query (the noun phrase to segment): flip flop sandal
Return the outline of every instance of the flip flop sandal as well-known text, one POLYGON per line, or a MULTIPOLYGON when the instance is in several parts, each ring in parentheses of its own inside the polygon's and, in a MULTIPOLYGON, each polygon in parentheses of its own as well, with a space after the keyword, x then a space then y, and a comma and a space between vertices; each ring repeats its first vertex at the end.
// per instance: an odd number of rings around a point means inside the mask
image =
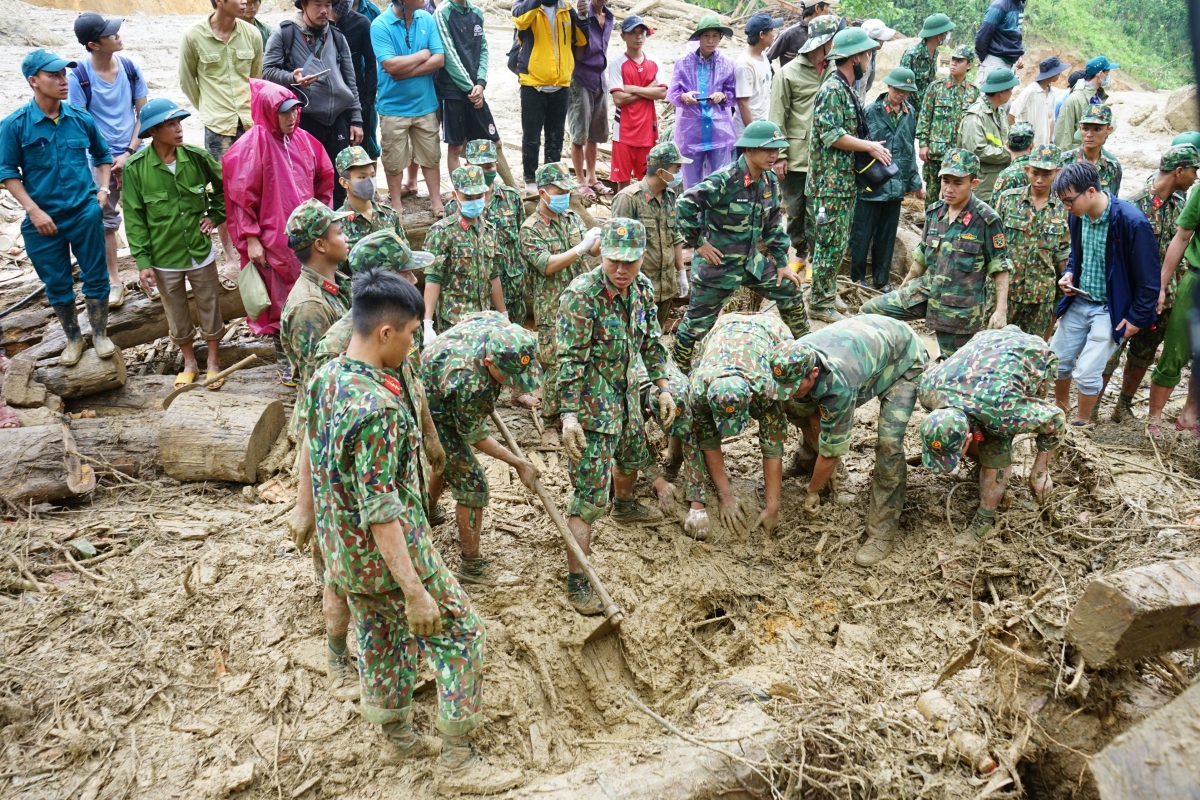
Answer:
POLYGON ((1194 433, 1200 433, 1200 424, 1196 424, 1189 426, 1182 424, 1180 420, 1176 419, 1174 422, 1176 430, 1182 432, 1190 431, 1194 433))
POLYGON ((236 278, 232 278, 220 270, 218 274, 220 284, 227 290, 233 290, 237 289, 236 278))
POLYGON ((593 191, 600 195, 612 195, 613 191, 611 188, 601 182, 597 182, 590 185, 593 191))
POLYGON ((591 186, 585 185, 580 185, 578 191, 581 197, 592 200, 598 199, 596 193, 591 186))
POLYGON ((205 389, 212 391, 217 391, 224 385, 225 377, 215 381, 211 380, 220 372, 208 371, 206 374, 206 378, 205 389))
POLYGON ((198 373, 194 372, 181 372, 176 377, 172 388, 178 389, 184 386, 194 383, 198 373))
POLYGON ((1148 438, 1156 439, 1160 439, 1164 436, 1163 427, 1163 423, 1159 422, 1148 422, 1145 429, 1145 433, 1148 438))

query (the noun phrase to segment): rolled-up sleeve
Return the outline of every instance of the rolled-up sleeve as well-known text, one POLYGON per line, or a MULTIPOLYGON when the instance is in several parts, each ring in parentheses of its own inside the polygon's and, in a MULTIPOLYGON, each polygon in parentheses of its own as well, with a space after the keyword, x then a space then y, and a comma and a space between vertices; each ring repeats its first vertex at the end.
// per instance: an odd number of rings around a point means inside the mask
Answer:
POLYGON ((398 471, 397 460, 399 449, 388 445, 401 438, 396 411, 382 411, 372 415, 361 423, 355 435, 354 451, 353 490, 363 525, 379 525, 398 520, 407 527, 415 527, 419 521, 401 497, 395 482, 398 471))

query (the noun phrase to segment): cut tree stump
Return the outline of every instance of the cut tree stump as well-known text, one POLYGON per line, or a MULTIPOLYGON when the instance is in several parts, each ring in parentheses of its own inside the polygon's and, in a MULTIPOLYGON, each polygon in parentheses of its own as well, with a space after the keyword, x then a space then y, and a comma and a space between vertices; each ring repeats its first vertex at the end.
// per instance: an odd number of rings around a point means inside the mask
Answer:
POLYGON ((1130 569, 1092 580, 1072 612, 1064 633, 1083 657, 1088 667, 1103 667, 1122 660, 1136 659, 1200 645, 1200 559, 1182 559, 1130 569))
POLYGON ((9 366, 5 373, 2 393, 3 399, 8 405, 16 407, 40 407, 47 401, 48 392, 45 386, 37 381, 35 377, 37 366, 36 360, 30 354, 23 354, 11 359, 9 366))
POLYGON ((64 399, 82 397, 119 388, 126 383, 127 375, 123 356, 119 348, 110 358, 104 359, 99 357, 91 347, 85 350, 78 364, 68 367, 60 365, 56 356, 37 362, 36 379, 49 390, 64 399))
POLYGON ((1159 709, 1132 728, 1116 737, 1089 762, 1102 800, 1141 800, 1145 798, 1200 798, 1200 721, 1200 686, 1194 686, 1165 706, 1159 709))
POLYGON ((287 420, 282 403, 257 397, 210 392, 201 389, 180 395, 164 415, 159 435, 160 454, 164 470, 170 476, 181 481, 217 480, 250 483, 255 481, 259 462, 266 456, 287 420))
POLYGON ((55 501, 85 494, 95 488, 95 471, 80 458, 70 426, 59 423, 48 425, 11 429, 0 429, 0 451, 5 455, 0 461, 0 496, 20 509, 28 504, 55 501))

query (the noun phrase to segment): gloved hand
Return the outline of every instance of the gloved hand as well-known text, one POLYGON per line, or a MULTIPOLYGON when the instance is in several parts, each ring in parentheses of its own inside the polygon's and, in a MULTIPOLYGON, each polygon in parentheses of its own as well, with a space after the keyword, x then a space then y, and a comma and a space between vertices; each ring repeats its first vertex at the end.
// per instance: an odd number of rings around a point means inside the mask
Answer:
POLYGON ((590 254, 591 251, 600 238, 601 230, 599 227, 593 227, 587 231, 577 248, 577 250, 581 256, 590 254))
POLYGON ((567 414, 562 417, 563 433, 563 445, 569 457, 575 461, 580 461, 587 442, 584 431, 574 414, 567 414))
POLYGON ((690 289, 690 285, 688 279, 688 274, 686 270, 679 270, 677 273, 677 282, 678 288, 677 297, 682 299, 687 297, 690 289))
POLYGON ((428 319, 423 321, 423 330, 424 334, 423 341, 423 346, 427 346, 436 340, 437 335, 434 329, 433 321, 428 319))
POLYGON ((661 425, 664 430, 670 426, 677 416, 677 409, 673 397, 670 392, 664 391, 658 395, 658 413, 661 425))
POLYGON ((684 530, 687 535, 698 540, 706 540, 709 535, 710 528, 707 510, 703 508, 699 509, 691 508, 684 522, 684 530))

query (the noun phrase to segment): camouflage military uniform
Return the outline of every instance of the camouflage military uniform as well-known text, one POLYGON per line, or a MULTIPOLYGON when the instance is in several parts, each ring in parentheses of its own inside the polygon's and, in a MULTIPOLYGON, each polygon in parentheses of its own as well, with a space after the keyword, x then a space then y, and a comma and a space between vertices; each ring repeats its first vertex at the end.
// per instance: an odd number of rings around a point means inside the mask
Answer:
POLYGON ((558 415, 558 359, 556 354, 555 331, 560 295, 575 277, 589 269, 596 260, 590 256, 577 259, 566 267, 551 275, 545 274, 550 255, 562 253, 580 244, 587 229, 582 218, 572 210, 568 210, 554 220, 544 216, 539 208, 525 220, 521 228, 520 239, 522 252, 531 281, 534 300, 534 317, 537 328, 539 345, 538 358, 544 372, 542 395, 542 415, 550 420, 558 415))
MULTIPOLYGON (((816 226, 816 240, 812 262, 812 280, 810 302, 813 311, 826 311, 832 308, 836 292, 836 277, 846 247, 858 192, 854 171, 854 153, 834 147, 833 143, 843 136, 856 136, 858 119, 852 90, 841 73, 835 73, 820 88, 815 99, 810 149, 811 162, 808 192, 814 198, 811 207, 825 210, 827 222, 816 226)), ((797 337, 807 332, 793 330, 797 337)))
MULTIPOLYGON (((926 273, 895 291, 869 301, 862 306, 860 313, 881 314, 903 320, 924 318, 928 327, 935 332, 942 354, 951 354, 985 325, 987 310, 988 278, 998 273, 1011 271, 1011 264, 1007 255, 1002 220, 991 207, 973 196, 951 224, 948 218, 949 207, 942 199, 928 208, 921 242, 913 253, 914 260, 926 269, 926 273)), ((948 154, 948 160, 960 159, 965 163, 974 159, 974 155, 958 150, 948 154)), ((948 170, 951 164, 943 162, 943 170, 948 170)))
MULTIPOLYGON (((646 445, 637 371, 637 356, 641 355, 650 382, 666 378, 667 352, 662 342, 651 280, 640 273, 622 298, 599 267, 576 277, 562 294, 557 316, 558 376, 561 414, 575 414, 587 437, 581 461, 571 463, 574 491, 568 513, 590 525, 602 515, 608 500, 612 464, 627 475, 649 465, 651 461, 646 445)), ((604 227, 616 225, 618 234, 624 228, 634 232, 635 221, 615 218, 604 227)))
MULTIPOLYGON (((942 159, 947 150, 957 146, 958 132, 965 111, 979 95, 978 89, 964 78, 962 83, 956 85, 951 77, 931 82, 920 105, 913 101, 914 108, 919 109, 916 134, 918 145, 928 149, 928 159, 924 162, 922 174, 930 200, 937 199, 940 191, 939 171, 942 159)), ((955 49, 954 56, 974 61, 974 52, 971 46, 965 45, 955 49)))
POLYGON ((464 734, 479 723, 485 631, 469 600, 443 562, 429 537, 422 499, 417 492, 418 425, 399 398, 403 390, 394 375, 343 356, 319 369, 307 389, 309 414, 306 432, 312 463, 318 538, 333 583, 346 591, 357 634, 362 716, 372 724, 408 721, 421 650, 435 675, 439 693, 437 728, 448 735, 464 734), (418 639, 410 633, 404 611, 406 600, 377 545, 370 526, 398 521, 403 527, 414 569, 441 612, 441 634, 418 639))
POLYGON ((1025 172, 1025 167, 1029 161, 1029 155, 1024 155, 1018 157, 998 175, 993 190, 994 205, 998 205, 1000 195, 1006 190, 1028 186, 1028 177, 1025 172))
MULTIPOLYGON (((782 371, 774 368, 787 361, 791 351, 809 349, 815 353, 819 373, 809 395, 786 402, 787 415, 803 426, 813 414, 820 414, 819 454, 827 458, 839 458, 850 452, 855 409, 875 397, 881 401, 877 425, 876 459, 866 525, 867 533, 888 538, 898 529, 905 498, 907 467, 904 451, 904 437, 917 397, 917 383, 928 359, 924 345, 908 324, 872 314, 844 320, 826 327, 779 349, 772 363, 777 382, 782 371)), ((806 376, 809 368, 785 379, 796 382, 806 376)), ((789 394, 785 383, 784 396, 789 394)))
MULTIPOLYGON (((1099 173, 1102 189, 1116 196, 1118 196, 1123 177, 1123 168, 1117 159, 1102 148, 1099 160, 1094 165, 1099 173)), ((1087 160, 1081 147, 1063 152, 1063 165, 1085 160, 1087 160)))
POLYGON ((924 114, 924 102, 936 75, 937 67, 937 61, 936 56, 930 56, 925 40, 918 40, 903 53, 899 65, 912 70, 915 76, 914 80, 917 90, 909 100, 918 115, 918 127, 921 123, 920 119, 924 114))
POLYGON ((778 180, 772 171, 763 172, 756 181, 751 179, 744 156, 713 173, 683 194, 678 203, 678 226, 687 245, 695 248, 706 241, 723 254, 722 264, 709 264, 696 252, 691 267, 691 296, 685 318, 677 330, 674 351, 675 362, 685 373, 689 370, 695 345, 711 328, 726 300, 742 285, 775 302, 780 315, 795 335, 802 335, 809 330, 802 294, 797 286, 787 279, 776 285, 777 270, 786 267, 788 239, 782 224, 778 180))
MULTIPOLYGON (((676 409, 676 418, 664 430, 665 435, 680 438, 682 452, 679 479, 682 483, 684 501, 703 503, 706 473, 702 455, 697 445, 693 424, 695 415, 689 380, 671 360, 666 362, 667 390, 671 395, 676 409)), ((646 376, 642 374, 642 408, 644 416, 658 422, 657 388, 650 385, 646 376)), ((640 471, 647 480, 653 481, 662 473, 652 455, 640 471)))
POLYGON ((453 214, 435 222, 427 231, 424 248, 434 256, 434 261, 425 271, 425 284, 440 284, 441 290, 434 313, 435 330, 440 333, 447 330, 469 314, 492 308, 491 281, 500 278, 499 263, 496 258, 497 246, 497 234, 491 224, 482 216, 471 224, 459 214, 453 214))
POLYGON ((631 184, 616 194, 612 202, 612 216, 640 220, 646 228, 646 248, 641 274, 650 279, 658 309, 657 317, 660 327, 666 323, 672 304, 678 293, 676 270, 675 247, 684 241, 677 219, 676 196, 672 188, 664 188, 661 198, 656 198, 644 179, 631 184))
POLYGON ((981 94, 965 112, 959 130, 958 146, 974 154, 979 159, 980 167, 976 176, 981 181, 974 191, 975 198, 984 203, 990 203, 997 176, 1012 162, 1012 154, 1003 146, 1008 137, 1007 113, 1002 109, 993 108, 986 95, 981 94))
POLYGON ((488 504, 489 494, 486 473, 474 453, 474 445, 491 435, 487 422, 503 385, 496 382, 483 364, 483 358, 488 355, 489 339, 511 328, 506 316, 495 310, 468 314, 456 325, 439 336, 423 353, 421 370, 432 417, 446 456, 443 477, 455 500, 461 505, 473 508, 483 508, 488 504))
POLYGON ((1008 189, 999 195, 996 210, 1003 221, 1007 254, 1012 266, 1008 300, 1008 322, 1031 335, 1045 337, 1053 323, 1058 278, 1070 254, 1070 235, 1067 225, 1068 213, 1058 195, 1051 190, 1049 198, 1039 211, 1032 202, 1030 188, 1008 189))
POLYGON ((723 437, 739 433, 752 418, 759 422, 758 439, 762 458, 782 459, 787 436, 787 418, 779 390, 771 372, 770 355, 783 344, 792 339, 791 333, 779 318, 770 314, 726 314, 719 318, 699 347, 699 353, 690 379, 697 446, 703 451, 720 450, 723 437), (749 390, 751 399, 745 409, 726 405, 719 419, 715 414, 709 388, 732 377, 740 379, 749 390))
POLYGON ((951 357, 926 370, 919 387, 919 400, 926 410, 950 408, 962 411, 970 427, 963 426, 963 436, 956 441, 923 440, 923 456, 928 467, 931 457, 945 466, 941 471, 951 471, 967 435, 974 429, 984 435, 979 447, 980 464, 988 469, 1004 469, 1012 463, 1012 439, 1019 434, 1037 432, 1036 444, 1038 452, 1047 452, 1057 447, 1066 429, 1066 415, 1046 394, 1058 375, 1057 358, 1042 337, 1021 332, 1016 326, 1010 325, 1002 329, 981 331, 951 357))
POLYGON ((335 273, 335 281, 329 281, 310 267, 302 265, 300 275, 289 294, 282 311, 280 336, 284 352, 288 359, 298 386, 304 387, 314 371, 318 343, 330 326, 350 310, 350 282, 339 273, 335 273))
POLYGON ((402 227, 398 216, 394 210, 387 206, 371 201, 372 212, 370 219, 353 209, 347 200, 342 206, 340 210, 349 214, 342 222, 342 230, 346 237, 351 249, 368 234, 383 230, 393 230, 407 243, 406 235, 402 227))

